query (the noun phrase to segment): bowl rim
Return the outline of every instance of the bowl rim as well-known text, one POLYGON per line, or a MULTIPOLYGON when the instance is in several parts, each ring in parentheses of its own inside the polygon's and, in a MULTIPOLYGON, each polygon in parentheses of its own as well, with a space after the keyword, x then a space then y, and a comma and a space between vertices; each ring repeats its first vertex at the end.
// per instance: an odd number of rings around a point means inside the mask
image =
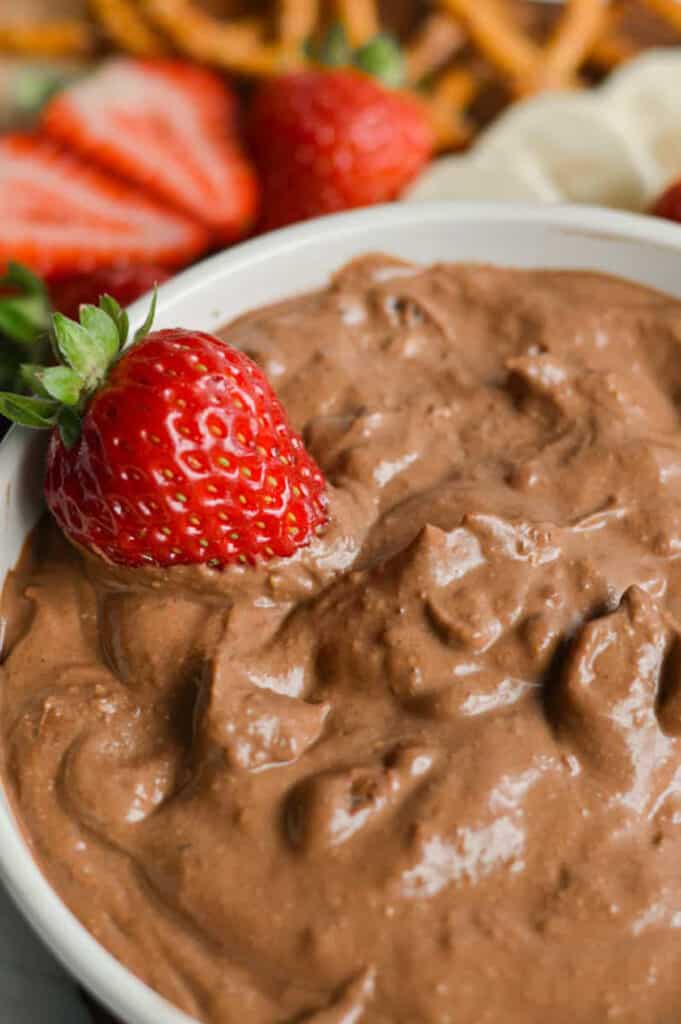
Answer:
MULTIPOLYGON (((213 256, 171 279, 158 290, 159 313, 169 305, 175 307, 201 292, 209 293, 233 275, 247 273, 250 266, 277 256, 295 258, 295 253, 311 245, 333 245, 360 229, 403 229, 446 221, 461 224, 497 224, 510 232, 519 225, 538 225, 579 236, 597 237, 617 244, 640 243, 678 252, 681 259, 681 226, 657 218, 586 206, 491 202, 430 201, 383 205, 312 220, 247 241, 213 256)), ((60 899, 38 867, 8 805, 0 783, 0 879, 25 918, 68 971, 116 1015, 133 1024, 191 1024, 194 1020, 157 994, 97 942, 60 899)), ((14 426, 0 444, 0 480, 3 464, 17 464, 28 450, 30 432, 14 426)), ((132 330, 143 322, 148 306, 148 298, 135 303, 128 309, 132 330)))

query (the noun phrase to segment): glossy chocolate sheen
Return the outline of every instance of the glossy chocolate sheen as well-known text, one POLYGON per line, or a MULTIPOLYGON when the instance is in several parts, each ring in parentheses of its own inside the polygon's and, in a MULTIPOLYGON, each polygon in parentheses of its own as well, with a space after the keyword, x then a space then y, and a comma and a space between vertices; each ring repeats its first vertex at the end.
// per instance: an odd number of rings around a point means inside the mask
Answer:
POLYGON ((342 270, 327 290, 251 314, 223 332, 261 364, 330 482, 332 525, 325 536, 295 558, 250 569, 111 570, 73 550, 45 523, 5 590, 6 659, 0 671, 5 778, 38 861, 61 896, 104 945, 170 1000, 209 1024, 537 1024, 670 1023, 681 1018, 681 430, 681 303, 629 283, 594 274, 468 266, 413 267, 371 256, 342 270))

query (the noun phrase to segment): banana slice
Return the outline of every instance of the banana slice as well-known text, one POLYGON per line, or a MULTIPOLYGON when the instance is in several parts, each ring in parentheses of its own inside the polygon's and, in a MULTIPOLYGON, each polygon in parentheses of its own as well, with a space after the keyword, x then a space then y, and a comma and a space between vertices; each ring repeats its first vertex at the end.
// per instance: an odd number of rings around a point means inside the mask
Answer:
POLYGON ((487 160, 495 159, 502 165, 523 156, 534 163, 538 172, 547 177, 565 200, 639 210, 646 206, 655 173, 649 157, 637 136, 629 138, 596 96, 567 92, 545 94, 514 106, 481 136, 475 151, 487 160))
POLYGON ((654 179, 649 200, 673 179, 681 176, 681 47, 650 51, 615 72, 601 90, 601 99, 611 117, 616 120, 629 138, 639 140, 648 150, 654 166, 654 179))
POLYGON ((545 202, 558 201, 561 197, 549 180, 534 166, 521 159, 512 164, 498 163, 472 153, 468 155, 454 155, 442 157, 430 164, 402 198, 408 201, 421 201, 435 199, 498 200, 505 201, 524 200, 545 202))

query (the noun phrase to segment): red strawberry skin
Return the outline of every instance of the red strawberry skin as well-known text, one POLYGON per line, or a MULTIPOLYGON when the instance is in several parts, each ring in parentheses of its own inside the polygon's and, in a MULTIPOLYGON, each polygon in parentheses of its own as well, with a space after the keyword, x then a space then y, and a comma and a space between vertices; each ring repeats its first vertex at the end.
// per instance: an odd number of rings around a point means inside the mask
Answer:
POLYGON ((124 308, 153 289, 157 285, 163 284, 170 276, 165 268, 153 264, 123 265, 98 270, 91 273, 61 274, 53 276, 47 283, 53 307, 57 311, 78 322, 80 305, 85 303, 97 305, 100 295, 106 294, 111 295, 124 308))
POLYGON ((681 222, 681 179, 671 185, 659 198, 653 207, 651 212, 657 216, 674 221, 681 222))
POLYGON ((249 116, 249 133, 263 188, 262 229, 269 229, 323 214, 388 201, 397 197, 432 155, 434 140, 430 120, 418 100, 388 89, 362 73, 343 70, 303 72, 270 79, 256 94, 249 116))
POLYGON ((45 108, 41 127, 56 139, 205 224, 219 241, 231 242, 245 234, 255 218, 258 204, 258 185, 255 172, 242 151, 237 136, 237 101, 224 80, 217 74, 179 60, 144 61, 121 57, 103 63, 96 72, 58 94, 45 108))
POLYGON ((137 190, 105 173, 96 171, 49 140, 33 136, 13 134, 0 137, 0 272, 9 260, 19 261, 44 277, 62 273, 88 272, 119 263, 156 263, 169 268, 185 266, 206 249, 210 240, 205 228, 183 215, 156 202, 137 190))
POLYGON ((248 357, 211 335, 176 329, 152 333, 125 353, 86 409, 79 441, 68 451, 55 430, 50 441, 45 490, 48 504, 60 527, 72 540, 116 564, 136 567, 206 563, 215 568, 288 556, 309 543, 328 521, 324 477, 286 420, 285 413, 262 372, 248 357))

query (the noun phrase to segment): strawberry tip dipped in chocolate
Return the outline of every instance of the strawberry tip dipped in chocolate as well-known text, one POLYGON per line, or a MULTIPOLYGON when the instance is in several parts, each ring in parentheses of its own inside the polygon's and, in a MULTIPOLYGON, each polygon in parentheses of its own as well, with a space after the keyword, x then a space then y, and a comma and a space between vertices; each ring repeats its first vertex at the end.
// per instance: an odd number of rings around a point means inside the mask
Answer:
POLYGON ((290 556, 324 530, 328 517, 325 479, 292 427, 262 371, 244 354, 210 334, 176 328, 150 332, 155 310, 155 294, 148 316, 129 349, 122 351, 128 335, 128 316, 110 296, 103 295, 98 306, 82 304, 79 324, 57 313, 51 320, 58 365, 23 364, 20 375, 31 394, 0 393, 0 414, 27 427, 51 429, 44 493, 53 516, 69 540, 112 564, 131 567, 199 564, 218 569, 237 563, 249 564, 290 556))

